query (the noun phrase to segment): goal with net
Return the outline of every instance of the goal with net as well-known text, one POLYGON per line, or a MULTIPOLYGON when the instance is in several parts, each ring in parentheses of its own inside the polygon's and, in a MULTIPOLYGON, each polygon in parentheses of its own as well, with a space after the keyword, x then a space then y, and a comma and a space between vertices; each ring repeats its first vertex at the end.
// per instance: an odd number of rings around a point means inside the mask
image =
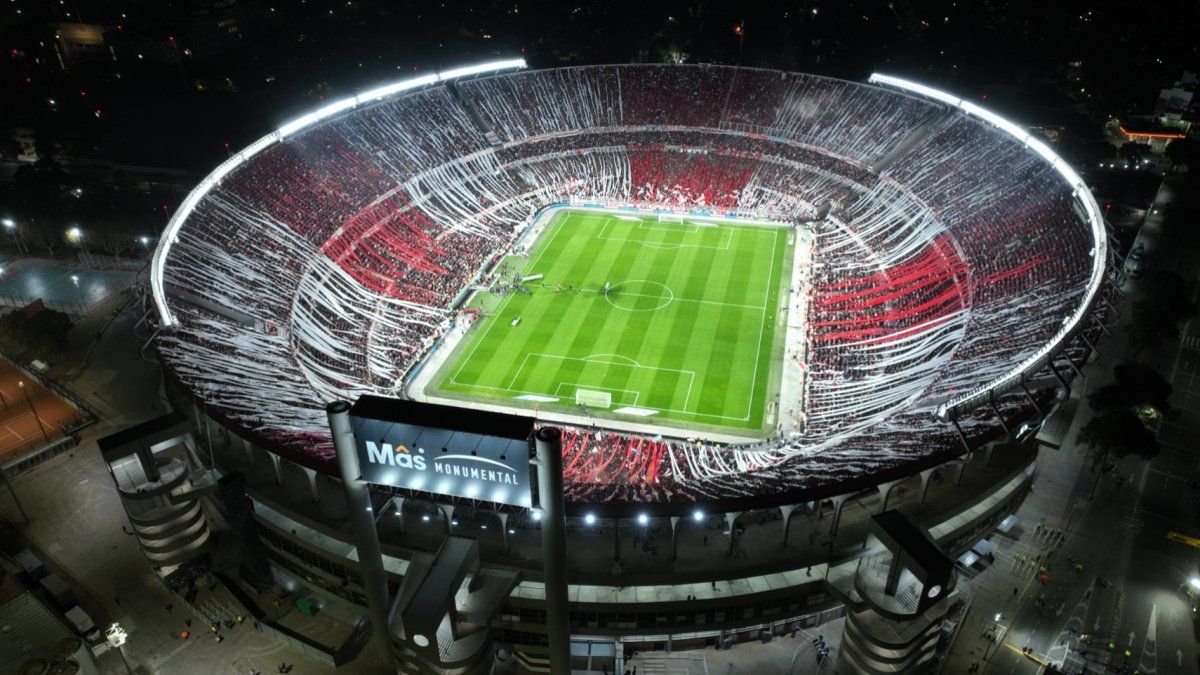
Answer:
POLYGON ((611 405, 611 392, 577 389, 575 395, 575 401, 577 405, 586 405, 590 407, 608 409, 611 405))
POLYGON ((658 214, 658 222, 682 224, 684 221, 684 216, 680 214, 658 214))

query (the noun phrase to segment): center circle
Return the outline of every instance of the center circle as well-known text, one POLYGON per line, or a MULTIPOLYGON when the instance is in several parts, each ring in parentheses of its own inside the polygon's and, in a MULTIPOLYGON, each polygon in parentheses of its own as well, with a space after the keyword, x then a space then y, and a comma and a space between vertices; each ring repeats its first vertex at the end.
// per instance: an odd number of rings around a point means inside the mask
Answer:
POLYGON ((612 285, 605 297, 616 308, 628 311, 653 311, 667 306, 673 301, 674 295, 670 288, 659 282, 647 280, 627 280, 612 285))

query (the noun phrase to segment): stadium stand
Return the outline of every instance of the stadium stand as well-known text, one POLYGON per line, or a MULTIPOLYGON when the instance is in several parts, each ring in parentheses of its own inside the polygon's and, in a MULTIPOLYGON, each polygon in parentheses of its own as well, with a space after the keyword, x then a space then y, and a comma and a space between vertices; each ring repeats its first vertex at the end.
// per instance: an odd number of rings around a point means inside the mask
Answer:
POLYGON ((178 328, 160 332, 157 347, 172 373, 205 405, 259 441, 310 466, 327 468, 331 458, 322 404, 364 393, 400 395, 410 374, 456 321, 470 319, 455 304, 513 244, 543 206, 576 203, 678 209, 801 222, 814 220, 814 269, 799 291, 808 303, 804 395, 798 405, 802 432, 739 448, 678 439, 655 440, 603 430, 568 429, 565 461, 569 499, 586 502, 666 502, 779 495, 962 450, 959 443, 996 433, 995 411, 1017 420, 1045 397, 996 392, 995 403, 958 417, 956 427, 934 415, 939 403, 1000 376, 1047 344, 1086 295, 1094 244, 1068 184, 1036 153, 997 129, 943 105, 871 86, 807 75, 728 67, 644 65, 571 68, 488 76, 420 89, 330 118, 287 137, 241 166, 206 194, 184 225, 164 266, 178 328))

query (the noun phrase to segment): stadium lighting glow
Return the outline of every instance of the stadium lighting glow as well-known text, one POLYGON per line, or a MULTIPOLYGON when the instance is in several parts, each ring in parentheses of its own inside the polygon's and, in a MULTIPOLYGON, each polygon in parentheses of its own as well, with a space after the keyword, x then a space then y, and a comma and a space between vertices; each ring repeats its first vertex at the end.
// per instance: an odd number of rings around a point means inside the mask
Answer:
POLYGON ((647 514, 643 513, 639 513, 637 516, 637 522, 643 526, 647 524, 649 520, 647 514))
POLYGON ((422 521, 427 522, 430 520, 430 516, 427 514, 423 514, 421 518, 422 518, 422 521))
POLYGON ((596 516, 592 513, 587 513, 584 518, 585 524, 589 525, 593 525, 596 521, 596 516))
POLYGON ((1200 578, 1192 578, 1189 582, 1193 589, 1200 590, 1200 578))
POLYGON ((542 512, 539 510, 532 510, 532 519, 536 522, 540 522, 542 519, 542 512))
POLYGON ((880 84, 910 91, 939 101, 957 107, 961 105, 961 99, 945 92, 914 82, 896 77, 875 73, 870 76, 868 82, 875 84, 880 84))
POLYGON ((165 263, 171 247, 177 240, 180 229, 202 198, 227 175, 239 166, 274 144, 315 123, 367 103, 400 93, 462 77, 503 70, 526 68, 526 60, 518 58, 492 61, 407 79, 368 90, 357 95, 331 103, 287 123, 236 153, 219 165, 190 192, 170 220, 160 239, 151 261, 150 279, 152 294, 158 311, 161 328, 170 328, 177 323, 166 301, 164 274, 165 263))
POLYGON ((10 218, 5 218, 1 221, 5 228, 9 229, 13 229, 15 226, 15 221, 10 218))
POLYGON ((883 85, 918 94, 957 107, 969 115, 979 118, 1012 136, 1045 160, 1065 179, 1086 215, 1093 237, 1092 268, 1085 297, 1073 314, 1069 315, 1056 335, 1032 355, 1006 373, 981 386, 943 403, 937 408, 937 415, 945 420, 951 410, 979 402, 991 392, 1002 392, 1015 385, 1023 374, 1038 368, 1051 357, 1052 352, 1072 336, 1091 310, 1103 280, 1108 251, 1108 241, 1104 223, 1099 207, 1088 186, 1074 170, 1041 140, 1033 137, 1016 124, 986 109, 937 89, 897 77, 875 73, 867 80, 871 83, 883 85))
POLYGON ((694 521, 699 522, 704 519, 704 512, 698 509, 692 512, 692 516, 694 521))

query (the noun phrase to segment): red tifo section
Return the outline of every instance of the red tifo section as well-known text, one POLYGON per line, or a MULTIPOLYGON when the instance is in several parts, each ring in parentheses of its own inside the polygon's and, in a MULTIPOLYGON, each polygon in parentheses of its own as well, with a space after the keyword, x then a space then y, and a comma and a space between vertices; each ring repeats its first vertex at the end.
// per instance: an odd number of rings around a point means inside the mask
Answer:
POLYGON ((853 276, 815 288, 812 299, 812 334, 815 340, 826 342, 851 342, 884 343, 927 330, 945 321, 968 303, 962 292, 967 279, 967 267, 949 241, 948 236, 944 235, 935 240, 910 261, 886 270, 863 276, 853 276))

